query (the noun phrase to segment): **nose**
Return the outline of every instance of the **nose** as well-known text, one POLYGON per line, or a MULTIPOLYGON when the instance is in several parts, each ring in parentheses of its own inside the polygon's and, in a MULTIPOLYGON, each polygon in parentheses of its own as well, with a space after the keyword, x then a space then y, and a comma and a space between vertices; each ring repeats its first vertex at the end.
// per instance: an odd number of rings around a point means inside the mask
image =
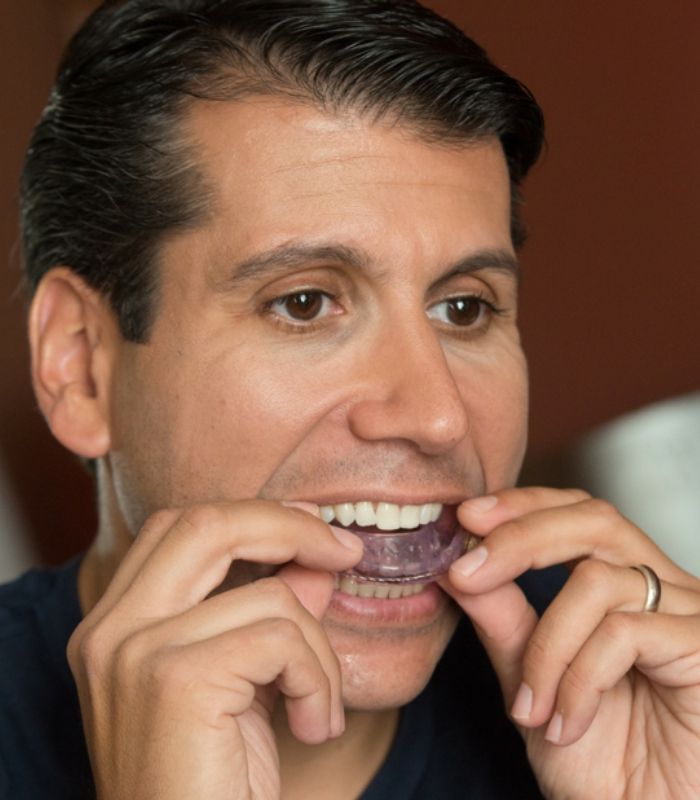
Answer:
POLYGON ((423 316, 420 324, 386 333, 377 344, 370 357, 367 373, 363 376, 362 389, 348 412, 349 425, 354 435, 366 441, 401 440, 410 442, 427 455, 437 455, 447 452, 465 438, 469 431, 469 419, 466 405, 437 333, 428 319, 423 316))

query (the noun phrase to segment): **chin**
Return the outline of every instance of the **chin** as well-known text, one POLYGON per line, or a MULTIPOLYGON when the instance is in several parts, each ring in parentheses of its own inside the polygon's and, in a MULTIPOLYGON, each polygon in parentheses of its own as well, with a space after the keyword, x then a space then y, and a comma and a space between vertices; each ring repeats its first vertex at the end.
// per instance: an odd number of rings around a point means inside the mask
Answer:
POLYGON ((343 684, 343 697, 346 710, 373 711, 402 707, 411 701, 424 689, 456 628, 459 616, 456 608, 450 607, 429 625, 413 630, 404 628, 361 631, 357 630, 349 631, 326 625, 327 634, 340 662, 343 684))

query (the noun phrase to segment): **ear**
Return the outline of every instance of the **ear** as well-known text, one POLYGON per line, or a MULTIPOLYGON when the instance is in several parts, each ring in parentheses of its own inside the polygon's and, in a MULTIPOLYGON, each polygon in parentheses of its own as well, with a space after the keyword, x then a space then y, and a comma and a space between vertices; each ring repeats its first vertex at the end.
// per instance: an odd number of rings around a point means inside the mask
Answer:
POLYGON ((32 379, 38 403, 54 436, 69 450, 85 458, 97 458, 106 454, 111 447, 109 417, 109 388, 112 358, 112 347, 118 334, 113 312, 108 307, 107 301, 74 272, 64 266, 49 270, 39 285, 32 302, 29 317, 29 333, 32 362, 32 379))

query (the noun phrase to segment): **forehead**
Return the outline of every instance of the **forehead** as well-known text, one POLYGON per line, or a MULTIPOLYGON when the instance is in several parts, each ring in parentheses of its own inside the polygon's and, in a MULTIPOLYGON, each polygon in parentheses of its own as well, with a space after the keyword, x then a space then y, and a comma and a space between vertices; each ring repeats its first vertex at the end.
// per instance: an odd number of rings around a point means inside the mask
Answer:
POLYGON ((320 236, 400 258, 401 251, 424 251, 425 258, 453 259, 462 253, 445 252, 453 242, 456 249, 510 249, 510 189, 508 172, 501 145, 494 137, 459 147, 427 143, 405 128, 374 123, 355 115, 328 115, 307 104, 280 98, 258 97, 244 101, 194 104, 187 120, 187 134, 194 147, 198 165, 212 191, 212 213, 207 228, 210 243, 234 247, 239 260, 263 247, 269 249, 297 239, 312 240, 320 236))

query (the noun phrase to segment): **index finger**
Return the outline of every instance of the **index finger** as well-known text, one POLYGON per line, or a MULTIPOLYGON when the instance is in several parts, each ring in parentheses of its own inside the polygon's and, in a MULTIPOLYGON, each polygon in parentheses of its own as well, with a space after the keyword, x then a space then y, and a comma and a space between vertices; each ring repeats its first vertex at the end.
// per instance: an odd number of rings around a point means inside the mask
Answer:
POLYGON ((558 489, 536 486, 504 489, 485 497, 472 498, 461 503, 456 512, 461 523, 469 530, 479 536, 484 536, 503 523, 532 512, 549 508, 556 508, 575 504, 591 499, 591 495, 583 490, 577 489, 558 489))
POLYGON ((698 580, 680 568, 657 546, 655 542, 609 503, 579 490, 563 490, 535 487, 524 489, 511 489, 496 493, 491 499, 479 498, 465 502, 458 508, 458 518, 463 526, 483 538, 482 545, 453 564, 454 574, 470 578, 479 568, 479 575, 470 580, 470 591, 485 591, 503 581, 512 579, 529 569, 537 569, 557 564, 575 565, 582 558, 592 557, 622 566, 649 564, 665 579, 697 590, 698 580))
POLYGON ((342 572, 357 563, 362 556, 362 544, 358 537, 344 530, 334 528, 305 510, 270 501, 251 500, 233 503, 198 506, 182 510, 164 530, 149 536, 156 542, 133 548, 133 557, 124 560, 124 574, 117 574, 107 602, 115 603, 128 594, 128 603, 138 610, 139 615, 160 617, 180 613, 200 602, 222 583, 233 563, 238 560, 273 565, 280 565, 292 561, 311 569, 342 572))

